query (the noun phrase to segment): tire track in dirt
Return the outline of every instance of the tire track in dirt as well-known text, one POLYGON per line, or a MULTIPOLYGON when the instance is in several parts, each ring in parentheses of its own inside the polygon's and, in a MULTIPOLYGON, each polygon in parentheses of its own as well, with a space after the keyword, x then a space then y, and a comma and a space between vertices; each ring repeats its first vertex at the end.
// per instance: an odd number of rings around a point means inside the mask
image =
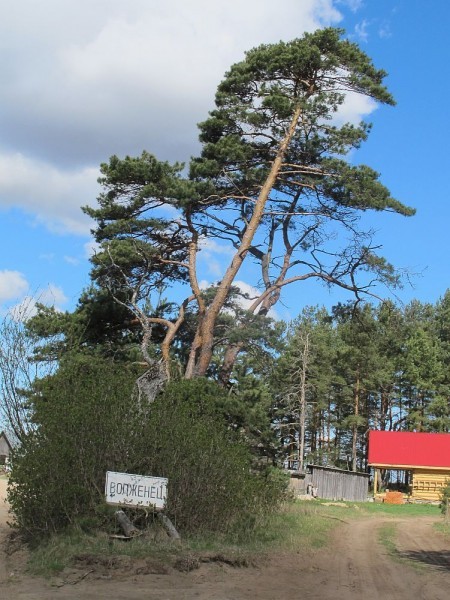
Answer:
MULTIPOLYGON (((334 598, 340 600, 360 599, 375 600, 383 597, 401 600, 409 598, 428 600, 424 592, 426 583, 408 566, 394 561, 379 540, 379 530, 385 523, 384 519, 376 518, 363 520, 351 524, 345 529, 341 529, 335 534, 340 539, 334 539, 333 548, 328 567, 329 571, 329 581, 326 589, 322 588, 316 598, 334 598), (338 584, 333 595, 333 576, 337 576, 338 584)), ((447 591, 442 596, 442 600, 447 599, 448 595, 447 591)))
POLYGON ((409 527, 407 521, 402 526, 398 533, 397 540, 397 547, 400 557, 404 558, 422 567, 426 566, 430 566, 439 571, 450 572, 450 549, 448 541, 445 536, 436 531, 433 527, 434 520, 425 518, 416 521, 413 528, 409 527))

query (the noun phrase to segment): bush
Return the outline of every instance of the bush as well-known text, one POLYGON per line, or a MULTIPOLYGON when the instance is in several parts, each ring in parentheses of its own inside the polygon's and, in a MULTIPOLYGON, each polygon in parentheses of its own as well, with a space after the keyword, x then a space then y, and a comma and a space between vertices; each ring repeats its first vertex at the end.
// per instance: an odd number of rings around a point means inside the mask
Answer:
POLYGON ((252 471, 250 451, 227 426, 217 407, 221 389, 206 380, 185 381, 168 386, 164 393, 149 408, 141 407, 133 392, 136 373, 123 366, 98 358, 79 356, 64 362, 56 375, 44 382, 37 391, 33 400, 37 428, 14 454, 9 489, 9 498, 17 526, 23 531, 38 537, 80 522, 93 528, 108 522, 109 511, 104 502, 105 475, 107 470, 167 477, 169 481, 167 513, 182 532, 227 531, 244 525, 248 528, 277 506, 285 484, 270 473, 252 471))
POLYGON ((450 507, 450 481, 446 481, 446 486, 442 489, 441 496, 441 502, 440 506, 442 514, 446 516, 449 514, 450 510, 449 505, 450 507))
POLYGON ((68 360, 60 368, 57 374, 40 384, 33 399, 34 419, 37 425, 36 431, 25 438, 22 444, 13 454, 9 490, 9 499, 16 523, 23 531, 34 533, 55 531, 77 520, 82 515, 95 515, 104 497, 105 470, 124 470, 130 460, 139 421, 139 413, 130 400, 136 373, 114 363, 89 356, 68 360))
POLYGON ((278 505, 286 485, 286 481, 275 478, 271 470, 252 471, 252 456, 249 449, 239 437, 239 433, 227 427, 223 414, 226 393, 215 384, 202 378, 169 385, 152 407, 149 424, 151 433, 146 439, 148 446, 148 459, 142 467, 142 471, 169 478, 167 511, 179 528, 185 531, 213 530, 228 531, 235 527, 249 526, 278 505))

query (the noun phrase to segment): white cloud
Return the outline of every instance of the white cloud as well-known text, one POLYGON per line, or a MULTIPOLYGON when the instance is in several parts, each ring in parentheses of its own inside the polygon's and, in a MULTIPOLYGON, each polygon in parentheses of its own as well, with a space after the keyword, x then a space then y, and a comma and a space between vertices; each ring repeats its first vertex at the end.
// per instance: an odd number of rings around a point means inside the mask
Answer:
POLYGON ((356 24, 354 29, 356 38, 363 42, 367 43, 369 37, 368 30, 369 23, 368 21, 364 19, 359 23, 356 24))
POLYGON ((26 212, 35 215, 36 222, 45 224, 49 229, 55 232, 70 232, 80 234, 88 234, 91 220, 80 211, 80 205, 91 203, 98 193, 98 185, 96 181, 98 174, 98 170, 90 167, 72 170, 62 170, 50 164, 28 158, 20 153, 10 154, 0 153, 0 206, 7 208, 14 206, 20 207, 26 212))
MULTIPOLYGON (((338 24, 343 19, 334 0, 245 0, 189 0, 167 0, 160 2, 153 0, 94 0, 90 2, 43 0, 28 3, 25 12, 21 2, 9 3, 0 20, 0 37, 4 51, 0 56, 2 75, 0 83, 0 126, 2 133, 0 144, 0 206, 18 206, 52 231, 88 235, 89 221, 80 211, 80 205, 93 204, 98 193, 98 165, 112 154, 137 155, 145 148, 162 159, 187 161, 198 149, 196 122, 202 121, 212 107, 215 89, 224 72, 232 63, 242 59, 244 51, 256 45, 291 39, 322 26, 338 24)), ((341 110, 347 119, 355 122, 374 108, 364 100, 351 101, 341 110)), ((344 0, 353 11, 360 7, 360 0, 344 0)))
POLYGON ((347 7, 354 13, 361 9, 364 5, 363 0, 337 0, 337 5, 342 5, 347 7))
MULTIPOLYGON (((198 150, 196 123, 205 118, 213 103, 216 86, 232 63, 242 59, 245 51, 255 45, 292 39, 318 27, 338 24, 342 18, 337 0, 245 0, 166 0, 162 2, 155 0, 92 0, 88 2, 52 0, 25 3, 1 1, 0 37, 3 51, 0 55, 1 78, 0 83, 0 209, 20 208, 34 226, 43 226, 52 232, 78 234, 88 240, 91 223, 79 208, 86 204, 94 205, 98 191, 99 164, 112 155, 138 155, 144 148, 167 160, 186 160, 198 150)), ((232 249, 215 241, 206 240, 200 255, 203 269, 200 276, 218 280, 222 275, 232 249)), ((376 107, 370 100, 355 96, 349 98, 338 114, 338 119, 357 122, 376 107)), ((71 248, 56 254, 72 265, 83 257, 71 248)), ((84 247, 86 258, 95 252, 96 244, 89 240, 84 247)), ((4 301, 19 301, 27 291, 24 283, 15 296, 4 301)), ((344 0, 350 8, 358 9, 359 0, 344 0)), ((63 292, 55 298, 58 306, 64 305, 63 292)), ((49 253, 44 259, 57 262, 49 253)), ((0 276, 0 303, 2 299, 2 281, 0 276)))
POLYGON ((243 294, 247 297, 240 297, 239 303, 243 308, 248 309, 254 301, 256 299, 261 295, 261 291, 245 282, 240 280, 236 280, 233 284, 235 287, 238 287, 242 294, 243 294))
POLYGON ((99 250, 100 246, 98 243, 93 240, 90 241, 84 244, 84 252, 85 258, 90 258, 95 255, 98 250, 99 250))
POLYGON ((207 265, 208 271, 209 274, 219 279, 223 276, 224 272, 224 266, 219 261, 215 259, 210 255, 203 255, 202 259, 203 258, 207 265))
POLYGON ((31 296, 25 296, 20 302, 9 308, 7 312, 13 320, 20 322, 25 322, 37 314, 36 300, 31 296))
MULTIPOLYGON (((255 287, 241 280, 237 280, 232 284, 240 289, 240 290, 246 297, 241 296, 238 300, 238 304, 245 309, 249 309, 253 303, 255 299, 259 298, 262 292, 255 287)), ((268 316, 276 320, 280 319, 277 313, 273 308, 269 310, 268 316)))
POLYGON ((219 279, 223 276, 226 266, 222 258, 226 259, 234 255, 235 251, 231 245, 222 244, 211 238, 202 237, 199 241, 199 246, 201 251, 198 255, 203 264, 206 264, 208 274, 211 275, 217 279, 219 279))
POLYGON ((229 244, 222 244, 211 238, 201 237, 199 241, 199 246, 203 253, 219 254, 222 255, 231 256, 235 254, 235 249, 229 244))
POLYGON ((49 284, 46 288, 38 290, 32 295, 30 291, 29 283, 23 274, 18 271, 4 270, 0 272, 0 314, 10 313, 12 317, 18 320, 25 320, 36 314, 36 304, 40 303, 50 306, 55 306, 59 311, 68 300, 62 289, 54 284, 49 284), (12 307, 10 303, 14 303, 12 307))
POLYGON ((55 307, 55 310, 62 311, 62 307, 68 300, 68 299, 61 288, 53 284, 50 284, 42 290, 38 290, 36 294, 34 295, 27 294, 17 303, 8 309, 8 311, 12 318, 18 321, 26 321, 37 314, 37 304, 39 303, 51 307, 55 307))
POLYGON ((29 284, 23 274, 17 271, 5 270, 0 271, 0 303, 2 303, 19 298, 28 290, 29 284))
POLYGON ((78 258, 66 255, 64 257, 64 261, 68 264, 72 265, 73 266, 77 266, 79 263, 80 262, 78 258))
POLYGON ((134 0, 130 3, 114 0, 94 0, 88 4, 72 0, 44 0, 28 6, 25 19, 21 9, 8 5, 0 24, 0 38, 5 49, 0 87, 2 143, 8 147, 59 164, 96 164, 113 153, 137 152, 145 147, 165 158, 187 159, 196 147, 196 123, 205 117, 212 105, 215 87, 230 64, 242 58, 244 51, 255 45, 297 37, 320 26, 339 22, 341 16, 330 0, 280 0, 277 4, 267 0, 189 0, 167 0, 163 3, 150 0, 134 0))
POLYGON ((376 110, 378 105, 373 99, 353 92, 347 94, 344 103, 339 108, 334 117, 333 121, 339 125, 348 122, 356 125, 362 120, 376 110))
POLYGON ((392 37, 392 33, 390 24, 387 22, 383 22, 380 26, 378 30, 378 34, 380 38, 384 39, 392 37))
POLYGON ((58 308, 65 304, 68 300, 62 289, 60 287, 53 284, 49 284, 48 286, 39 293, 37 297, 37 301, 48 306, 54 306, 58 308))

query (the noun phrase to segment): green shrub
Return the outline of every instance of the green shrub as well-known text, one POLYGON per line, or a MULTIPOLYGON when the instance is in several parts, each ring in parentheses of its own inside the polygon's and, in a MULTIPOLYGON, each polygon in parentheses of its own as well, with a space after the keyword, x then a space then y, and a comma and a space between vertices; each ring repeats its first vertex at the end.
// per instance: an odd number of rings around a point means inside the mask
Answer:
POLYGON ((133 391, 136 373, 123 366, 98 358, 79 356, 64 362, 57 374, 40 386, 33 399, 37 428, 14 454, 9 489, 9 498, 17 526, 23 531, 37 537, 60 530, 70 524, 82 523, 84 529, 109 523, 113 512, 103 503, 106 470, 167 477, 169 482, 167 513, 182 532, 215 531, 228 532, 234 528, 251 528, 265 515, 277 506, 282 496, 285 482, 270 471, 257 472, 253 469, 250 451, 225 421, 219 397, 224 393, 216 385, 205 380, 184 381, 169 385, 150 407, 141 406, 133 391))
POLYGON ((450 509, 450 481, 447 481, 446 486, 442 489, 441 496, 441 503, 440 505, 442 514, 446 516, 449 515, 450 509))
POLYGON ((182 531, 214 530, 225 531, 239 527, 251 527, 264 515, 278 505, 286 485, 285 479, 275 478, 271 470, 256 472, 252 467, 252 456, 250 450, 239 437, 239 433, 228 427, 224 419, 223 410, 225 392, 215 384, 202 378, 168 385, 162 396, 152 406, 149 421, 150 434, 146 439, 148 458, 141 467, 142 471, 169 478, 167 512, 182 531))
POLYGON ((89 357, 78 357, 65 363, 55 376, 41 383, 33 399, 34 417, 37 426, 36 431, 23 440, 23 444, 13 453, 9 490, 9 500, 18 526, 24 531, 31 533, 41 533, 55 531, 85 515, 95 516, 104 496, 105 470, 124 470, 131 457, 134 439, 139 425, 139 414, 130 400, 136 373, 99 358, 89 357))

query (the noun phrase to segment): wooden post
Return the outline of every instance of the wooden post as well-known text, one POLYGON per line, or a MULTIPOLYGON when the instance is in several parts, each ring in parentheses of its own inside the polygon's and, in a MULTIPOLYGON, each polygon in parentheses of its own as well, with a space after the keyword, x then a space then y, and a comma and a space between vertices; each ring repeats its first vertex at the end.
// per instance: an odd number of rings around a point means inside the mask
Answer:
POLYGON ((124 533, 126 537, 131 538, 140 535, 141 533, 132 523, 125 513, 121 510, 117 510, 115 514, 118 522, 124 533))
POLYGON ((175 540, 181 540, 181 539, 180 535, 171 521, 168 517, 161 512, 157 512, 157 516, 167 533, 168 533, 169 537, 175 540))
POLYGON ((378 469, 376 468, 374 468, 374 473, 373 492, 374 499, 377 493, 378 481, 378 469))

